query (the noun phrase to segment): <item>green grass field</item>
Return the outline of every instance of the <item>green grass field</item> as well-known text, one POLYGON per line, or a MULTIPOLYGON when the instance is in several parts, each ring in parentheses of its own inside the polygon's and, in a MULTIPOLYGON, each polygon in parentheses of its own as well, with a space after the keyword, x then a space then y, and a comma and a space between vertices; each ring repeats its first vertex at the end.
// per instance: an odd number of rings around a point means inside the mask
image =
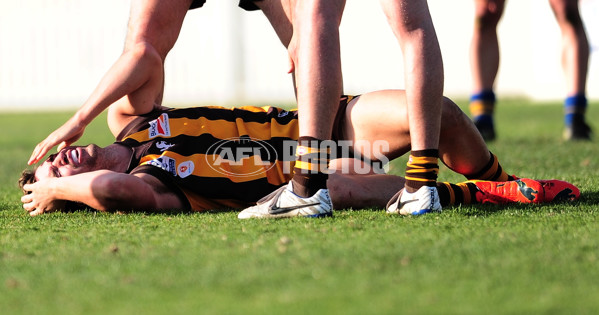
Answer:
MULTIPOLYGON (((122 215, 90 212, 56 213, 30 218, 21 207, 16 180, 35 144, 67 119, 69 113, 0 114, 0 124, 4 130, 0 143, 0 313, 5 314, 281 314, 597 314, 599 310, 599 146, 596 142, 562 142, 562 106, 557 103, 534 104, 523 99, 500 102, 498 110, 498 140, 489 146, 508 172, 524 177, 564 179, 581 188, 582 196, 578 202, 546 205, 470 206, 446 208, 443 213, 414 217, 389 216, 381 209, 336 211, 334 218, 238 221, 235 212, 163 214, 132 214, 122 215)), ((82 144, 93 142, 103 145, 113 142, 104 121, 99 120, 89 127, 82 144)), ((464 179, 442 167, 439 179, 456 182, 464 179)), ((599 121, 599 103, 590 104, 588 116, 591 123, 599 121)), ((403 174, 405 160, 401 159, 391 166, 391 173, 403 174)))

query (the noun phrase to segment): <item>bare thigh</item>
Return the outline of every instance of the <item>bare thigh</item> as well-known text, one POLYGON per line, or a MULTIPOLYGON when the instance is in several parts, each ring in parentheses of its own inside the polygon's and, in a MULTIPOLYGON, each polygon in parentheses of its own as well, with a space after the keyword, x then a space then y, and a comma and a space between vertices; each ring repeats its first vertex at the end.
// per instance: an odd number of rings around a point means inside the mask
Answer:
POLYGON ((386 144, 387 148, 384 154, 389 160, 396 158, 404 154, 410 150, 410 140, 405 93, 403 90, 383 90, 365 94, 353 99, 348 105, 343 126, 342 140, 347 140, 356 145, 357 152, 369 159, 374 160, 379 160, 380 153, 375 153, 381 149, 381 146, 386 144))

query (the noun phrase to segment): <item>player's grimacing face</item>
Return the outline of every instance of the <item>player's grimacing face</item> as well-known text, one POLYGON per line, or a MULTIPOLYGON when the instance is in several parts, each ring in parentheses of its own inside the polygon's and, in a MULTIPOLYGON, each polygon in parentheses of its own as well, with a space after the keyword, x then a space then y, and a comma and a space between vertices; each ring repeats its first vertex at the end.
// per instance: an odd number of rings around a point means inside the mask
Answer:
POLYGON ((96 170, 96 164, 98 148, 100 148, 93 144, 85 147, 81 146, 75 146, 67 147, 58 152, 49 156, 37 169, 35 173, 36 180, 40 180, 51 177, 59 177, 70 176, 96 170))

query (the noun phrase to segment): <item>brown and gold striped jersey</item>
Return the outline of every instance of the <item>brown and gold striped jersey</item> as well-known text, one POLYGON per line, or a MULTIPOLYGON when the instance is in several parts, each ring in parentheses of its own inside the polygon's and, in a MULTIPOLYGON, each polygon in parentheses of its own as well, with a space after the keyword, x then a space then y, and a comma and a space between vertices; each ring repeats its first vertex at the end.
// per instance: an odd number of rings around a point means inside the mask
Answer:
POLYGON ((117 142, 132 148, 134 153, 127 172, 133 174, 143 172, 156 177, 185 197, 191 209, 199 211, 210 209, 233 208, 246 207, 289 181, 292 176, 294 146, 298 137, 298 121, 297 110, 288 111, 274 107, 252 107, 228 108, 211 106, 156 111, 138 118, 129 124, 117 138, 117 142))

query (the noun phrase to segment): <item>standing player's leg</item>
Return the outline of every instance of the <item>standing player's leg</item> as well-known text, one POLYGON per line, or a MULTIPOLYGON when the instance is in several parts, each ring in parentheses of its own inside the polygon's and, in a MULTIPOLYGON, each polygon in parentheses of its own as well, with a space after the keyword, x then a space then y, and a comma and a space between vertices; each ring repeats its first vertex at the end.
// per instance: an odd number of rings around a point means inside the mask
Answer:
POLYGON ((494 92, 494 84, 498 72, 500 56, 498 39, 497 34, 497 26, 504 10, 504 0, 475 0, 475 20, 473 33, 470 50, 470 57, 473 85, 473 91, 470 102, 470 110, 474 122, 483 137, 487 141, 491 141, 495 139, 496 135, 494 125, 493 116, 496 100, 494 92))
POLYGON ((404 71, 406 86, 406 96, 411 142, 411 153, 406 170, 406 181, 405 190, 401 202, 407 205, 401 211, 416 214, 434 211, 441 211, 436 186, 436 182, 438 170, 438 158, 439 134, 441 119, 442 96, 444 80, 443 63, 440 49, 426 0, 381 0, 381 4, 391 27, 400 45, 404 58, 404 71))
POLYGON ((302 197, 308 197, 314 195, 319 189, 326 189, 326 170, 329 158, 325 147, 322 142, 331 139, 333 122, 342 92, 342 81, 339 36, 338 30, 346 0, 321 0, 319 1, 298 1, 295 7, 295 13, 293 22, 294 32, 294 40, 290 52, 295 65, 299 116, 299 137, 297 153, 298 160, 295 167, 293 181, 294 193, 302 197))
POLYGON ((342 92, 342 83, 339 36, 339 27, 346 0, 315 0, 313 1, 273 1, 269 3, 257 3, 267 16, 283 43, 287 45, 292 67, 295 72, 295 81, 300 120, 299 127, 299 135, 293 180, 276 194, 258 204, 241 212, 239 218, 262 217, 323 216, 331 215, 333 210, 326 184, 328 178, 327 167, 330 158, 326 141, 331 139, 333 122, 342 92), (292 26, 292 37, 289 39, 289 21, 292 26))
POLYGON ((586 92, 586 82, 588 69, 589 51, 589 46, 583 23, 579 11, 578 0, 551 0, 549 1, 562 33, 562 65, 565 75, 567 87, 567 97, 564 104, 565 110, 565 126, 564 137, 568 140, 586 140, 590 139, 591 130, 584 120, 587 105, 586 92))

